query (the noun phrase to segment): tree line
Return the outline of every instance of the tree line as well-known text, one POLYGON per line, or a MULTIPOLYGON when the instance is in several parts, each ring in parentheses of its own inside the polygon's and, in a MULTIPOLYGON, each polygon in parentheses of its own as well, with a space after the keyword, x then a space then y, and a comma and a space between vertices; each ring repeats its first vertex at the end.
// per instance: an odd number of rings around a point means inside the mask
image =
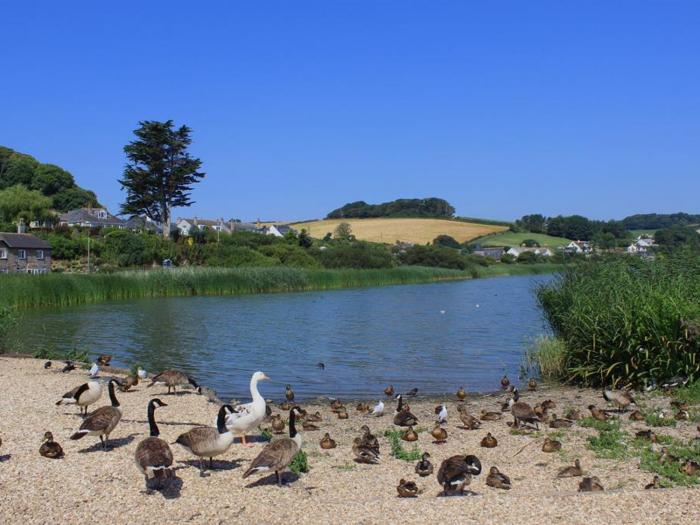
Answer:
POLYGON ((399 199, 379 204, 369 204, 364 201, 358 201, 347 204, 328 213, 326 219, 359 218, 452 218, 455 213, 455 208, 443 199, 433 197, 421 199, 399 199))

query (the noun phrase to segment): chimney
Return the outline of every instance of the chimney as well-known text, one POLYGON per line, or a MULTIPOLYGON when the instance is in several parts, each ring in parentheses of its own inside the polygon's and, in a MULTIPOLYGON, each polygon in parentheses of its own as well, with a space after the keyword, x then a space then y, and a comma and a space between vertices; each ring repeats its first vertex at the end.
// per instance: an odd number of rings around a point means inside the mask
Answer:
POLYGON ((18 234, 22 234, 26 233, 26 225, 23 218, 20 218, 18 223, 17 224, 17 232, 18 234))

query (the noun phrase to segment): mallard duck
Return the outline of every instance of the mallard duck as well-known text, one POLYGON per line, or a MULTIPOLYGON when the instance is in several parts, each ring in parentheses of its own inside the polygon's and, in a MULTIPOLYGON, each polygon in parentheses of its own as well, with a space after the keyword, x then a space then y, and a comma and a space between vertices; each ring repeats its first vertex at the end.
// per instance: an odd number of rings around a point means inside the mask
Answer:
POLYGON ((329 433, 325 433, 324 437, 320 440, 320 447, 323 449, 331 449, 336 448, 337 445, 335 441, 329 435, 329 433))
POLYGON ((398 401, 398 405, 396 411, 393 421, 394 425, 401 426, 415 426, 418 422, 417 418, 411 413, 408 406, 403 406, 403 400, 400 394, 397 397, 398 401))
POLYGON ((116 381, 112 379, 108 384, 108 388, 111 404, 111 406, 104 406, 97 409, 88 415, 83 422, 80 427, 70 438, 72 440, 77 440, 81 439, 87 435, 98 436, 102 442, 103 450, 108 450, 107 443, 109 436, 121 419, 122 415, 122 410, 115 394, 115 387, 116 381))
POLYGON ((352 451, 355 456, 355 462, 362 463, 375 464, 379 462, 379 457, 378 453, 370 447, 363 443, 363 439, 357 436, 353 441, 352 451))
POLYGON ((72 360, 68 360, 64 362, 65 364, 61 371, 63 373, 68 373, 76 369, 76 367, 72 360))
POLYGON ((681 472, 689 476, 694 476, 700 472, 700 463, 689 459, 684 462, 680 468, 681 472))
POLYGON ((349 418, 349 415, 347 411, 338 411, 337 414, 338 419, 344 420, 349 418))
POLYGON ((579 459, 576 459, 573 466, 567 466, 560 469, 557 474, 557 478, 575 477, 582 476, 583 472, 581 468, 580 461, 579 459))
POLYGON ((465 405, 459 405, 458 409, 460 420, 464 426, 462 428, 469 430, 473 430, 478 429, 481 425, 479 419, 469 413, 465 405))
POLYGON ((629 416, 629 420, 634 421, 641 421, 645 420, 645 418, 643 414, 638 410, 634 410, 636 411, 631 412, 629 416))
POLYGON ((481 440, 480 445, 481 447, 488 448, 494 448, 496 447, 498 443, 496 438, 489 432, 488 432, 486 436, 481 440))
POLYGON ((646 485, 645 485, 644 489, 647 490, 654 489, 658 489, 662 488, 660 484, 660 479, 658 475, 654 475, 652 482, 646 485))
POLYGON ((445 428, 441 427, 439 422, 435 422, 435 426, 431 432, 431 434, 435 440, 436 443, 444 443, 447 438, 447 431, 445 428))
POLYGON ((502 414, 497 412, 487 411, 483 408, 480 413, 480 420, 485 421, 496 421, 501 419, 502 418, 502 414))
POLYGON ((669 403, 674 409, 679 410, 687 411, 690 407, 688 402, 686 401, 677 400, 673 400, 669 403))
POLYGON ((383 402, 380 400, 375 406, 372 411, 370 415, 377 417, 379 417, 383 416, 385 407, 383 402))
POLYGON ((290 402, 286 401, 283 402, 279 404, 279 409, 286 412, 290 410, 293 406, 290 402))
POLYGON ((102 394, 102 384, 98 381, 89 381, 65 393, 61 399, 55 403, 56 405, 75 404, 79 406, 81 415, 87 415, 88 411, 88 406, 98 401, 102 394))
POLYGON ((418 440, 418 434, 414 431, 412 426, 411 426, 401 435, 401 439, 408 442, 413 442, 418 440))
POLYGON ((575 408, 570 408, 565 414, 565 418, 568 419, 576 421, 577 420, 581 419, 581 414, 579 410, 575 408))
POLYGON ((674 416, 675 419, 681 421, 688 420, 689 418, 689 412, 686 410, 679 410, 674 416))
POLYGON ((112 358, 112 355, 103 354, 103 355, 98 356, 97 361, 96 359, 98 365, 102 366, 108 366, 112 358))
POLYGON ((152 400, 148 403, 147 415, 150 429, 150 436, 144 439, 139 443, 135 452, 135 458, 137 466, 145 478, 146 492, 151 493, 148 484, 150 478, 156 478, 160 480, 164 480, 173 476, 172 466, 173 460, 173 455, 168 443, 159 437, 159 430, 154 417, 155 411, 157 407, 164 407, 168 405, 156 398, 152 400))
POLYGON ((593 418, 600 421, 606 421, 610 419, 610 418, 609 414, 608 414, 602 410, 599 409, 593 405, 589 405, 588 408, 590 411, 593 418))
POLYGON ((412 481, 408 481, 401 479, 397 488, 398 496, 401 498, 412 498, 417 496, 419 491, 416 483, 412 481))
POLYGON ((591 477, 584 477, 579 483, 579 492, 603 491, 604 489, 600 481, 595 475, 591 477))
POLYGON ((630 392, 622 390, 611 390, 605 389, 603 392, 603 396, 606 401, 612 403, 618 407, 618 411, 622 412, 629 406, 636 403, 633 397, 630 392))
POLYGON ((501 489, 509 490, 511 487, 511 483, 510 478, 506 475, 500 472, 498 468, 494 466, 492 466, 486 479, 486 484, 494 488, 501 489))
POLYGON ((421 460, 419 460, 415 467, 415 471, 419 476, 424 477, 432 475, 434 469, 432 464, 429 460, 430 454, 427 452, 423 452, 421 460))
POLYGON ((303 430, 308 431, 316 431, 320 430, 320 427, 312 423, 307 421, 303 421, 302 426, 303 430))
POLYGON ((541 421, 530 405, 523 402, 513 402, 512 398, 510 402, 511 406, 511 413, 514 418, 513 426, 516 428, 520 428, 520 423, 525 423, 534 424, 536 429, 541 421))
POLYGON ((502 389, 504 390, 508 388, 510 384, 510 382, 507 376, 508 375, 504 375, 500 382, 501 386, 502 389))
POLYGON ((342 402, 338 399, 335 399, 331 401, 330 406, 331 410, 335 412, 339 410, 345 410, 345 408, 342 402))
POLYGON ((126 392, 130 390, 134 386, 138 385, 139 381, 138 376, 133 375, 129 375, 118 383, 119 388, 122 392, 126 392))
POLYGON ((52 364, 52 362, 50 361, 46 361, 43 366, 44 369, 48 369, 51 368, 52 364))
POLYGON ((569 428, 573 425, 573 421, 566 419, 558 419, 556 413, 552 413, 552 418, 549 424, 549 428, 569 428))
MULTIPOLYGON (((248 403, 235 406, 234 411, 226 416, 226 428, 236 436, 240 438, 243 445, 247 447, 252 447, 253 445, 247 442, 246 435, 258 427, 265 419, 267 412, 267 404, 265 400, 258 390, 258 382, 271 379, 262 371, 256 371, 251 377, 249 385, 252 401, 248 403)), ((302 414, 303 412, 300 408, 296 414, 302 414)))
POLYGON ((277 414, 271 417, 270 423, 273 433, 278 434, 283 434, 285 427, 285 423, 282 418, 281 414, 277 414))
POLYGON ((418 388, 412 388, 411 390, 407 391, 405 395, 410 397, 414 397, 417 396, 418 390, 418 388))
POLYGON ((463 387, 461 385, 456 393, 457 400, 461 402, 465 400, 466 398, 466 393, 463 387))
POLYGON ((190 385, 197 390, 199 386, 195 380, 183 372, 171 369, 170 370, 166 370, 156 375, 152 378, 151 382, 147 387, 149 388, 157 384, 168 386, 168 394, 176 392, 176 387, 181 386, 190 385))
POLYGON ((562 446, 561 442, 546 437, 542 447, 542 451, 548 453, 555 452, 560 450, 562 446))
POLYGON ((363 425, 360 430, 362 433, 361 438, 360 436, 362 446, 368 447, 370 449, 378 456, 379 454, 379 442, 377 438, 371 432, 367 425, 363 425))
POLYGON ((288 466, 296 454, 301 450, 302 442, 302 435, 296 431, 295 421, 296 417, 303 414, 302 410, 295 406, 290 410, 289 419, 289 437, 276 440, 268 443, 255 459, 251 462, 250 466, 242 476, 244 479, 255 473, 270 471, 274 471, 276 476, 278 485, 282 486, 282 473, 288 466))
POLYGON ((64 453, 62 448, 59 443, 55 442, 52 434, 50 431, 46 431, 43 438, 44 441, 40 447, 39 452, 41 456, 52 459, 59 459, 63 457, 64 453))
POLYGON ((356 410, 359 412, 364 413, 368 412, 370 408, 368 404, 366 403, 358 403, 356 407, 356 410))
POLYGON ((534 378, 530 378, 528 382, 528 390, 531 391, 536 391, 537 389, 537 382, 534 378))
POLYGON ((323 420, 322 416, 321 415, 318 411, 313 414, 307 414, 304 418, 305 421, 310 422, 322 422, 323 420))
POLYGON ((285 397, 287 401, 292 402, 294 401, 295 394, 291 386, 292 385, 287 384, 286 386, 285 397))
POLYGON ((657 438, 655 434, 652 430, 648 429, 647 430, 643 430, 636 432, 635 436, 636 438, 645 439, 649 440, 653 442, 657 442, 657 438))
POLYGON ((213 465, 213 457, 218 456, 226 452, 234 441, 234 435, 226 426, 227 413, 233 412, 234 408, 230 405, 223 405, 218 412, 216 428, 202 426, 194 428, 178 436, 175 443, 180 445, 194 455, 200 458, 200 477, 206 476, 204 469, 204 459, 208 457, 210 469, 213 465))
POLYGON ((445 496, 452 493, 463 493, 466 486, 470 484, 472 476, 481 474, 481 464, 477 457, 470 455, 456 455, 446 459, 442 462, 437 475, 437 481, 443 488, 445 496))
POLYGON ((388 385, 384 390, 385 395, 388 396, 393 396, 394 394, 394 389, 393 385, 388 385))
POLYGON ((556 407, 556 403, 551 399, 547 399, 541 403, 541 406, 546 410, 552 410, 556 407))

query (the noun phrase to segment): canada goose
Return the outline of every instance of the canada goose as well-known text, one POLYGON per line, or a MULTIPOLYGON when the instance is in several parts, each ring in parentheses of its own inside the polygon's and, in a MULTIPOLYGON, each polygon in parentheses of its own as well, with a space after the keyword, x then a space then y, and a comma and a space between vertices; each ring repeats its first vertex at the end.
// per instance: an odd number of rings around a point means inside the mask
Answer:
POLYGON ((343 410, 344 411, 338 411, 337 414, 338 419, 344 420, 349 418, 349 415, 347 411, 343 410))
POLYGON ((557 474, 557 478, 573 477, 582 476, 583 472, 580 465, 580 460, 576 458, 574 466, 567 466, 560 469, 557 474))
POLYGON ((400 394, 397 396, 398 404, 393 421, 394 425, 401 426, 412 426, 417 425, 418 421, 416 417, 412 414, 407 406, 403 406, 403 400, 400 394))
POLYGON ((98 376, 99 372, 99 367, 97 363, 93 363, 88 373, 90 378, 95 378, 98 376))
POLYGON ((427 451, 422 454, 421 460, 419 460, 415 467, 415 471, 419 476, 424 477, 432 475, 434 468, 432 464, 429 460, 430 455, 427 451))
POLYGON ((329 433, 325 433, 324 437, 320 440, 320 447, 323 449, 331 449, 336 448, 337 445, 335 440, 332 439, 329 435, 329 433))
POLYGON ((549 424, 549 428, 569 428, 573 425, 573 421, 566 419, 558 419, 556 413, 552 413, 552 418, 549 424))
POLYGON ((443 461, 438 471, 437 477, 437 481, 443 488, 445 495, 456 492, 463 493, 465 488, 471 481, 471 476, 481 474, 481 464, 477 457, 470 455, 455 455, 443 461))
POLYGON ((629 414, 629 420, 634 421, 641 421, 645 420, 645 418, 643 414, 639 410, 635 410, 629 414))
POLYGON ((689 476, 694 476, 700 472, 700 463, 690 459, 689 459, 684 462, 680 468, 681 472, 689 476))
POLYGON ((466 393, 463 387, 461 385, 456 393, 457 400, 461 402, 465 400, 466 396, 466 393))
POLYGON ((118 380, 119 389, 123 392, 129 391, 131 387, 138 385, 139 380, 138 376, 134 375, 130 375, 122 380, 118 380))
POLYGON ((620 412, 624 411, 629 405, 633 404, 637 405, 632 395, 628 391, 620 390, 613 391, 606 389, 603 392, 603 396, 606 401, 615 404, 620 412))
POLYGON ((206 475, 204 471, 204 458, 208 457, 210 469, 213 465, 213 457, 220 455, 226 452, 233 442, 234 438, 233 433, 226 428, 226 417, 227 411, 233 412, 234 408, 230 405, 223 405, 219 410, 217 420, 217 428, 207 427, 196 427, 178 436, 175 443, 180 445, 194 455, 200 457, 200 476, 203 477, 206 475))
POLYGON ((562 446, 561 442, 546 437, 542 447, 542 451, 548 453, 555 452, 560 450, 562 446))
POLYGON ((64 394, 62 398, 55 405, 75 404, 79 406, 81 415, 87 415, 87 407, 99 400, 102 394, 102 384, 98 381, 90 381, 79 386, 64 394))
POLYGON ((521 402, 515 402, 511 399, 510 403, 511 407, 511 413, 514 418, 514 427, 519 428, 521 422, 526 423, 534 424, 537 430, 540 419, 531 407, 527 403, 521 402))
POLYGON ((394 394, 394 389, 393 385, 388 385, 384 390, 385 395, 388 396, 393 396, 394 394))
POLYGON ((285 423, 280 414, 277 414, 271 417, 271 427, 274 434, 280 434, 284 432, 285 427, 285 423))
POLYGON ((286 387, 285 396, 288 402, 293 402, 294 400, 295 395, 291 385, 287 384, 286 387))
POLYGON ((363 439, 360 437, 356 437, 353 441, 352 451, 355 456, 356 462, 362 463, 375 464, 379 462, 379 455, 375 450, 363 443, 363 439))
POLYGON ((369 405, 366 403, 358 403, 356 407, 356 409, 358 412, 365 413, 369 411, 369 405))
POLYGON ((147 387, 151 387, 157 384, 167 385, 168 389, 168 395, 172 392, 176 392, 176 386, 192 385, 196 390, 199 386, 196 381, 183 372, 176 370, 170 369, 162 372, 154 376, 151 380, 151 382, 147 387))
POLYGON ((59 459, 63 457, 64 453, 59 443, 55 442, 53 436, 51 432, 47 431, 44 435, 43 439, 44 441, 40 447, 39 452, 41 456, 52 459, 59 459))
POLYGON ((593 476, 591 477, 584 477, 579 483, 579 492, 603 491, 604 489, 597 476, 593 476))
POLYGON ((139 366, 137 368, 137 375, 139 379, 143 380, 147 379, 148 376, 146 370, 139 366))
POLYGON ((502 417, 501 413, 489 411, 482 409, 480 413, 480 420, 485 421, 496 421, 501 419, 502 417))
POLYGON ((439 410, 437 413, 437 422, 440 423, 447 423, 447 418, 448 414, 446 405, 442 404, 441 406, 440 404, 439 410))
POLYGON ((301 434, 296 431, 295 418, 304 413, 296 406, 290 410, 289 417, 289 437, 273 441, 267 444, 264 448, 252 462, 250 466, 243 475, 244 479, 255 473, 267 471, 271 470, 275 472, 278 485, 282 485, 282 478, 281 474, 291 462, 295 455, 301 450, 302 440, 301 434))
POLYGON ((481 424, 480 420, 471 414, 470 415, 465 405, 459 405, 458 409, 460 420, 463 424, 463 428, 469 430, 474 430, 480 428, 481 424))
POLYGON ((46 361, 43 366, 44 369, 48 369, 51 368, 52 364, 52 362, 50 361, 46 361))
POLYGON ((320 413, 318 411, 313 414, 307 414, 304 418, 305 421, 310 422, 319 422, 323 421, 323 419, 320 413))
POLYGON ((414 388, 410 390, 404 395, 411 397, 415 397, 416 396, 418 392, 418 388, 414 388))
POLYGON ((379 457, 379 442, 375 435, 373 435, 367 425, 363 425, 360 429, 362 433, 360 440, 361 445, 368 448, 375 454, 379 457))
POLYGON ((607 413, 602 410, 599 409, 593 405, 589 405, 588 408, 590 411, 593 418, 600 421, 606 421, 611 418, 610 417, 607 413))
POLYGON ((112 355, 108 355, 104 354, 99 356, 98 357, 96 361, 100 366, 108 366, 112 358, 112 355))
POLYGON ((504 390, 508 388, 510 384, 510 382, 507 376, 508 375, 504 375, 500 382, 501 386, 502 389, 504 390))
POLYGON ((412 426, 408 426, 410 427, 401 435, 401 439, 408 442, 413 442, 418 440, 418 434, 414 431, 412 426))
POLYGON ((436 422, 434 427, 431 433, 432 437, 435 439, 434 443, 438 444, 442 444, 446 442, 448 434, 446 429, 442 427, 439 422, 436 422))
POLYGON ((486 436, 481 440, 480 445, 481 447, 488 448, 494 448, 496 447, 498 443, 496 438, 489 432, 488 432, 486 436))
POLYGON ((647 490, 654 489, 658 489, 662 488, 660 484, 660 479, 658 475, 654 475, 652 482, 646 485, 645 485, 644 489, 647 490))
POLYGON ((68 360, 69 361, 65 361, 65 365, 60 372, 64 373, 68 373, 72 371, 76 368, 74 363, 72 361, 68 360))
POLYGON ((379 417, 383 416, 384 410, 384 404, 381 400, 376 404, 371 413, 372 416, 379 417))
POLYGON ((643 430, 636 432, 635 436, 636 438, 645 439, 649 440, 653 442, 657 442, 657 438, 655 434, 652 430, 648 429, 647 430, 643 430))
POLYGON ((316 431, 321 430, 319 429, 321 428, 313 423, 306 421, 302 421, 302 426, 303 430, 308 431, 316 431))
POLYGON ((150 478, 157 478, 161 480, 172 477, 172 472, 171 468, 173 461, 173 455, 167 442, 159 437, 159 430, 154 417, 156 407, 169 406, 156 397, 148 403, 147 414, 150 430, 150 436, 142 440, 138 445, 135 452, 135 461, 137 466, 145 478, 146 488, 146 492, 150 492, 148 482, 150 478))
POLYGON ((486 484, 494 488, 501 489, 509 490, 511 487, 511 482, 509 477, 501 472, 500 472, 498 468, 494 466, 492 466, 486 479, 486 484))
POLYGON ((565 418, 570 420, 574 420, 575 421, 581 419, 581 414, 579 410, 575 408, 570 408, 565 414, 565 418))
POLYGON ((533 392, 537 390, 537 382, 534 378, 530 378, 528 382, 528 390, 533 392))
POLYGON ((86 416, 78 431, 73 434, 70 438, 72 440, 78 440, 87 435, 95 436, 99 436, 104 450, 108 450, 107 443, 109 436, 121 419, 122 413, 119 402, 116 397, 114 386, 117 382, 113 379, 108 382, 108 388, 111 404, 111 406, 102 406, 86 416))
MULTIPOLYGON (((241 442, 246 448, 254 445, 247 443, 246 434, 256 428, 262 423, 266 416, 266 409, 267 405, 263 396, 259 393, 258 386, 259 381, 271 379, 266 374, 261 371, 256 371, 251 377, 249 386, 252 399, 252 402, 236 406, 233 413, 229 414, 226 418, 226 426, 228 430, 241 438, 241 442)), ((298 414, 304 413, 299 409, 298 414)))
POLYGON ((417 496, 419 492, 418 488, 415 482, 411 481, 407 481, 401 478, 397 487, 398 496, 401 498, 412 498, 417 496))

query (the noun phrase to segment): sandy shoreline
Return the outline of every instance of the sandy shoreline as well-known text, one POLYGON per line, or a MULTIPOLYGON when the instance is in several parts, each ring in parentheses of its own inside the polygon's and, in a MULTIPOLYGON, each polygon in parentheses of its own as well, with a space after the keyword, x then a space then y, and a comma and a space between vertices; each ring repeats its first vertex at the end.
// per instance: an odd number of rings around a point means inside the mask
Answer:
MULTIPOLYGON (((180 487, 167 498, 160 493, 148 496, 143 491, 143 479, 132 458, 138 442, 148 435, 146 404, 156 394, 170 405, 156 412, 162 436, 168 443, 193 426, 211 424, 218 408, 204 397, 190 393, 168 397, 162 387, 146 388, 142 382, 133 392, 117 393, 125 415, 113 433, 115 448, 107 453, 98 449, 96 437, 71 442, 67 437, 81 424, 75 406, 54 406, 64 392, 86 381, 87 373, 80 370, 67 374, 43 369, 41 360, 0 357, 0 436, 3 442, 0 448, 0 523, 86 523, 107 512, 114 513, 114 522, 268 523, 291 522, 337 523, 424 522, 435 518, 450 522, 509 523, 540 523, 546 520, 571 523, 692 523, 700 517, 697 488, 643 491, 653 474, 639 470, 638 460, 602 460, 585 448, 586 438, 596 434, 594 430, 577 426, 565 431, 562 453, 545 454, 540 448, 545 435, 537 437, 512 434, 504 421, 483 422, 481 430, 461 431, 454 398, 448 400, 447 444, 435 444, 428 431, 419 432, 418 448, 430 452, 436 470, 442 460, 458 452, 478 455, 485 471, 472 482, 471 489, 479 495, 470 497, 437 498, 441 490, 434 476, 420 479, 414 472, 414 464, 390 457, 388 440, 381 435, 391 425, 392 402, 383 418, 370 418, 358 413, 348 401, 349 420, 338 420, 327 404, 303 404, 309 412, 322 411, 321 431, 302 433, 311 471, 298 477, 288 474, 289 485, 278 489, 269 477, 241 479, 246 466, 264 444, 248 449, 236 443, 214 463, 218 467, 209 478, 200 479, 193 457, 178 446, 172 444, 180 487), (350 445, 362 424, 368 424, 380 440, 382 461, 379 465, 354 464, 350 445), (594 494, 577 494, 578 478, 556 479, 556 471, 579 457, 585 471, 600 478, 607 491, 594 494), (44 431, 50 430, 67 453, 63 460, 48 460, 37 453, 44 431), (488 468, 494 464, 511 477, 514 486, 509 492, 485 486, 488 468), (396 486, 400 478, 415 480, 423 493, 411 500, 397 498, 396 486), (322 450, 317 443, 326 431, 339 443, 336 449, 322 450), (481 448, 478 443, 489 431, 500 441, 496 449, 481 448)), ((570 388, 552 388, 523 394, 523 400, 533 404, 552 397, 558 405, 554 412, 561 415, 569 406, 584 410, 590 402, 604 406, 599 392, 570 388)), ((419 428, 432 428, 434 400, 411 399, 412 412, 419 418, 419 428)), ((689 439, 696 434, 695 423, 681 421, 676 428, 657 428, 656 432, 689 439)), ((471 412, 499 409, 502 397, 488 396, 468 402, 471 412)), ((623 429, 630 432, 647 428, 644 422, 633 423, 623 418, 623 429)), ((645 399, 648 406, 668 406, 668 398, 658 397, 645 399)), ((263 395, 277 400, 281 394, 261 383, 263 395)), ((108 404, 106 394, 95 406, 108 404)))

